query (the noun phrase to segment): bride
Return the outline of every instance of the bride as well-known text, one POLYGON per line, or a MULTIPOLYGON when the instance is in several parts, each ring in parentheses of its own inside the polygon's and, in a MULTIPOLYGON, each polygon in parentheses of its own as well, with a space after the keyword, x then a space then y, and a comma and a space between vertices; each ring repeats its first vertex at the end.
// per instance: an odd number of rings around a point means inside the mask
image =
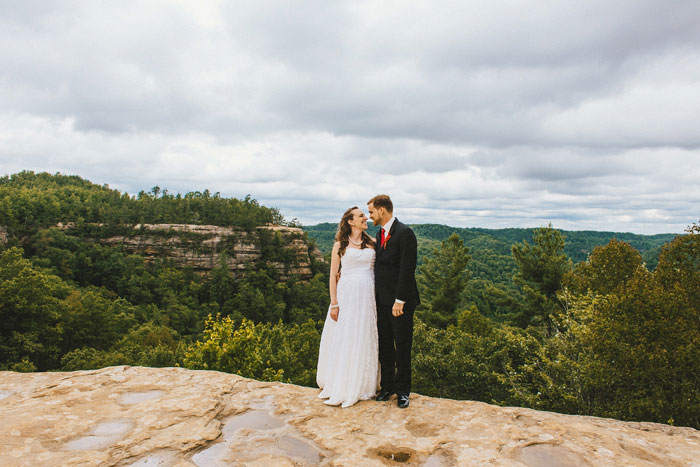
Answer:
POLYGON ((339 224, 332 253, 329 284, 331 303, 322 334, 317 369, 317 384, 322 390, 318 397, 326 399, 325 404, 351 406, 359 400, 367 400, 374 397, 379 384, 378 353, 378 341, 373 271, 375 256, 374 241, 367 233, 367 217, 358 207, 352 207, 344 213, 339 224), (342 279, 336 279, 342 265, 342 279))

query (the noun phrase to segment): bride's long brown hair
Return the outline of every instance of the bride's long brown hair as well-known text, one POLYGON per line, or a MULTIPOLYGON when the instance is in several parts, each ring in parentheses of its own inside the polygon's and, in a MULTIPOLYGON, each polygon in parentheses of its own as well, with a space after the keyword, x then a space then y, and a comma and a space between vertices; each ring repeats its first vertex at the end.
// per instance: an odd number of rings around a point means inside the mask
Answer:
MULTIPOLYGON (((349 244, 349 237, 352 231, 352 227, 349 223, 349 220, 353 219, 353 211, 359 208, 357 206, 353 206, 344 213, 338 226, 337 232, 335 236, 335 240, 340 242, 340 248, 338 252, 339 256, 343 256, 349 244)), ((362 240, 361 245, 361 249, 364 249, 370 246, 374 247, 374 240, 364 231, 362 231, 361 236, 362 240)))

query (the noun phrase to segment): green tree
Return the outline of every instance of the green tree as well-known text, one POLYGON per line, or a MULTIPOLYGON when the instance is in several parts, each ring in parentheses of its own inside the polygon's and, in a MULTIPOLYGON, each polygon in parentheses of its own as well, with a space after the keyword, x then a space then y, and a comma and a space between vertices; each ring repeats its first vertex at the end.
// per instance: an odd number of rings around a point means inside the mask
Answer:
POLYGON ((417 320, 414 332, 414 342, 413 373, 415 390, 421 394, 458 399, 469 399, 504 405, 514 405, 519 399, 512 394, 513 383, 512 377, 519 374, 531 354, 537 352, 541 345, 537 339, 521 329, 505 325, 500 325, 481 315, 475 309, 468 309, 459 313, 458 325, 442 329, 430 327, 417 320))
POLYGON ((565 242, 563 234, 550 225, 534 230, 533 245, 527 242, 517 243, 512 246, 512 255, 519 269, 514 278, 515 283, 519 286, 523 295, 521 311, 517 321, 522 328, 531 325, 546 326, 551 324, 551 318, 560 308, 556 295, 561 288, 563 275, 571 269, 571 261, 564 252, 565 242))
POLYGON ((641 254, 628 243, 619 241, 614 238, 605 246, 599 246, 594 249, 592 254, 587 261, 577 264, 574 269, 565 275, 564 282, 573 292, 581 294, 590 290, 599 294, 606 294, 611 292, 626 283, 643 263, 641 254))
POLYGON ((520 296, 517 289, 512 286, 507 286, 500 284, 495 284, 488 280, 480 279, 470 279, 468 283, 463 296, 464 304, 476 306, 480 313, 489 318, 502 323, 514 323, 520 315, 521 305, 520 296))
POLYGON ((660 256, 659 263, 655 271, 664 289, 669 291, 677 289, 684 294, 690 306, 700 314, 700 227, 696 224, 687 230, 689 235, 678 236, 663 248, 660 256))
POLYGON ((185 344, 179 340, 176 332, 166 326, 149 323, 145 323, 133 329, 108 350, 101 350, 90 347, 84 347, 70 351, 61 358, 61 370, 70 371, 100 368, 108 366, 123 365, 161 367, 181 366, 184 360, 185 344))
POLYGON ((136 324, 133 308, 127 301, 98 289, 86 289, 82 290, 74 290, 65 300, 66 305, 64 315, 62 319, 64 332, 63 345, 64 352, 83 347, 91 347, 97 349, 105 350, 111 347, 136 324))
POLYGON ((203 339, 196 342, 186 353, 185 363, 188 368, 218 370, 266 381, 280 381, 310 386, 315 385, 315 374, 320 338, 320 334, 312 320, 300 325, 286 325, 281 322, 275 323, 257 323, 244 319, 239 326, 229 316, 213 318, 210 316, 206 323, 203 339))
MULTIPOLYGON (((700 426, 700 352, 699 327, 695 276, 700 262, 700 236, 689 235, 678 238, 664 249, 657 269, 652 273, 639 264, 629 278, 607 271, 588 271, 586 278, 608 277, 612 283, 586 288, 586 292, 574 294, 570 291, 564 294, 565 311, 555 318, 557 333, 543 341, 542 347, 530 355, 527 363, 511 375, 513 397, 520 403, 534 408, 631 420, 681 424, 696 427, 700 426)), ((613 260, 590 262, 602 268, 622 271, 631 264, 626 260, 635 255, 618 254, 627 250, 624 246, 614 245, 606 251, 620 261, 619 266, 613 260)))
POLYGON ((60 357, 60 348, 63 331, 60 320, 66 311, 65 299, 72 289, 58 277, 33 268, 30 262, 23 257, 20 248, 13 247, 0 253, 0 354, 2 358, 0 365, 5 368, 25 360, 36 366, 39 370, 44 371, 55 367, 60 357))
POLYGON ((209 295, 210 300, 218 303, 222 306, 236 295, 236 282, 228 263, 228 256, 224 252, 219 256, 217 266, 211 271, 211 275, 208 283, 209 295))
POLYGON ((289 284, 287 289, 287 293, 284 301, 286 305, 286 310, 285 323, 291 323, 302 324, 310 319, 317 321, 325 319, 329 305, 328 276, 326 271, 326 274, 318 273, 308 282, 295 281, 289 284))
POLYGON ((465 288, 469 277, 467 266, 471 257, 468 253, 468 249, 458 235, 454 233, 439 245, 425 261, 419 269, 417 280, 419 285, 423 311, 419 311, 419 316, 427 325, 443 328, 450 324, 456 324, 457 319, 456 312, 461 303, 461 295, 465 288))
POLYGON ((238 283, 236 295, 227 302, 226 313, 239 320, 244 317, 256 322, 275 322, 283 319, 286 306, 284 299, 286 291, 286 286, 274 280, 264 268, 256 270, 248 270, 238 283))

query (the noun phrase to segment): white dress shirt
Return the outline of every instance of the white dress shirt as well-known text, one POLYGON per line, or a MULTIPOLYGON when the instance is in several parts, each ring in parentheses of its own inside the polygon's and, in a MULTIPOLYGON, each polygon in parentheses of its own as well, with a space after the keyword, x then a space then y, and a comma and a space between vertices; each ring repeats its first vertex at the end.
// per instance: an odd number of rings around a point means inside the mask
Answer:
POLYGON ((395 217, 392 216, 389 221, 386 222, 384 226, 381 227, 385 230, 385 235, 389 235, 388 234, 395 220, 395 217))

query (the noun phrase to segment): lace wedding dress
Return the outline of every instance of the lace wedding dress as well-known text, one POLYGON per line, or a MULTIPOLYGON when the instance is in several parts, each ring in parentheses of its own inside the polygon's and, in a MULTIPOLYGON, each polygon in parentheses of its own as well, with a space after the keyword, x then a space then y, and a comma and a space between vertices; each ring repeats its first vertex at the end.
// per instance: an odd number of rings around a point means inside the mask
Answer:
POLYGON ((375 253, 373 248, 359 249, 347 248, 341 259, 341 278, 338 284, 337 297, 339 308, 338 321, 333 321, 329 312, 326 318, 321 338, 317 374, 317 384, 322 390, 318 397, 326 399, 325 403, 331 405, 351 406, 359 400, 367 400, 373 398, 378 388, 379 379, 378 356, 378 341, 374 287, 374 267, 375 253))

